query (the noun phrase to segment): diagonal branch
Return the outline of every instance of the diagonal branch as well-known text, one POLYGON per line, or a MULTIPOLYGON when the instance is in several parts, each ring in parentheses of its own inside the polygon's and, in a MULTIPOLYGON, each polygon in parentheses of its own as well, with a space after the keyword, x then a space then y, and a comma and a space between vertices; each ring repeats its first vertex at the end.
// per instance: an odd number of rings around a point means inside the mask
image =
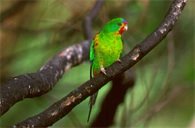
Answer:
POLYGON ((162 39, 164 39, 167 34, 171 31, 183 9, 187 1, 188 0, 174 0, 174 1, 171 5, 169 10, 165 18, 158 28, 139 44, 133 48, 130 52, 123 57, 121 59, 121 63, 116 62, 112 65, 106 69, 107 75, 107 76, 100 74, 96 77, 84 83, 79 87, 71 92, 66 96, 57 102, 52 105, 44 111, 41 113, 27 119, 15 125, 16 126, 20 127, 25 126, 31 127, 40 126, 38 127, 45 126, 49 126, 53 124, 58 120, 65 116, 66 115, 77 105, 94 93, 113 78, 119 74, 122 73, 133 66, 134 65, 140 60, 158 44, 159 44, 162 39))
MULTIPOLYGON (((51 90, 66 71, 70 69, 70 68, 79 64, 88 59, 89 49, 89 44, 90 40, 89 39, 87 40, 82 42, 64 49, 56 55, 44 65, 42 67, 38 72, 32 73, 22 75, 11 78, 8 82, 3 85, 0 86, 0 115, 2 115, 6 112, 17 102, 24 99, 25 98, 30 98, 39 96, 44 94, 51 90)), ((92 9, 90 14, 87 16, 89 19, 86 24, 86 25, 91 27, 92 21, 99 11, 102 5, 103 1, 104 0, 97 0, 97 1, 92 9)), ((91 33, 91 30, 84 30, 88 32, 86 33, 91 33)))
POLYGON ((25 98, 30 98, 42 95, 51 90, 66 71, 70 69, 72 67, 79 64, 83 61, 88 59, 88 53, 83 51, 89 51, 89 42, 87 41, 83 41, 82 43, 71 46, 63 50, 54 57, 38 71, 35 73, 31 73, 23 75, 18 76, 10 79, 7 83, 1 86, 0 87, 0 94, 1 92, 0 99, 0 109, 1 115, 5 113, 11 107, 17 102, 24 99, 25 98))
POLYGON ((117 75, 112 81, 112 85, 111 88, 105 97, 101 105, 101 109, 100 111, 93 122, 92 123, 90 127, 94 128, 97 127, 107 127, 112 126, 114 122, 114 118, 117 111, 119 105, 123 103, 126 95, 128 93, 128 89, 133 88, 135 81, 135 73, 133 70, 129 69, 122 74, 117 75), (106 118, 106 119, 104 118, 105 116, 106 118))

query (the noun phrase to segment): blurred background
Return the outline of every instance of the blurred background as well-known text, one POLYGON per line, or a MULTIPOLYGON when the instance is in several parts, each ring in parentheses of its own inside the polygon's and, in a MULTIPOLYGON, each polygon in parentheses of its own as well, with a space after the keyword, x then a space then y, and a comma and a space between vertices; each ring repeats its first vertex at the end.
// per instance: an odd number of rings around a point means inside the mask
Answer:
MULTIPOLYGON (((194 94, 194 74, 195 68, 194 64, 195 20, 193 14, 195 10, 195 0, 189 0, 172 32, 154 49, 137 64, 133 68, 135 75, 135 83, 133 87, 126 92, 124 102, 120 104, 114 117, 114 122, 111 127, 160 128, 191 128, 195 127, 194 102, 195 95, 194 94)), ((0 0, 0 75, 1 85, 11 77, 26 73, 36 72, 44 64, 59 51, 66 47, 84 40, 84 30, 82 25, 85 17, 93 6, 96 0, 0 0)), ((93 34, 99 31, 104 23, 113 18, 118 17, 124 17, 128 22, 129 28, 123 37, 125 44, 125 48, 124 53, 127 53, 134 46, 139 43, 157 27, 163 19, 170 5, 171 0, 106 0, 101 10, 93 23, 93 34)), ((89 79, 89 62, 85 62, 73 68, 64 74, 64 75, 53 89, 48 93, 39 97, 30 99, 26 99, 16 104, 5 114, 0 119, 0 126, 5 127, 14 124, 38 113, 44 110, 49 106, 63 97, 89 79)), ((100 90, 96 105, 93 110, 89 124, 87 123, 88 107, 88 99, 78 105, 65 117, 55 123, 52 127, 84 127, 92 123, 96 116, 101 110, 101 105, 107 93, 111 87, 110 82, 100 90)))

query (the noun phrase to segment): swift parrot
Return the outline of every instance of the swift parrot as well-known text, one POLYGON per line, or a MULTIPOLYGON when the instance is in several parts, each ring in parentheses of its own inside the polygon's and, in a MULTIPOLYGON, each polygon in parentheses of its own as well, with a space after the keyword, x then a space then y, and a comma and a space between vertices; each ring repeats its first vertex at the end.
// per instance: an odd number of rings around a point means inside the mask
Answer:
MULTIPOLYGON (((109 66, 115 62, 115 61, 119 61, 120 63, 120 58, 123 48, 122 34, 128 29, 128 23, 125 19, 121 18, 114 18, 105 24, 102 28, 99 33, 97 33, 91 42, 90 49, 90 60, 91 64, 90 69, 90 79, 93 77, 97 76, 100 72, 106 75, 106 73, 105 68, 109 66)), ((90 101, 89 103, 90 107, 89 111, 88 120, 89 121, 90 116, 92 108, 95 103, 97 96, 98 92, 97 92, 90 97, 90 101)))

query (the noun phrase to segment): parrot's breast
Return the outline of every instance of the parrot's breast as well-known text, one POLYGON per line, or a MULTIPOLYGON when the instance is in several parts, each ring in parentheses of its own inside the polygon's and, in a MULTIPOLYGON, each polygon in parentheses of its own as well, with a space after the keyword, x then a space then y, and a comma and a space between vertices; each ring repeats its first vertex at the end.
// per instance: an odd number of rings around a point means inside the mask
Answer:
POLYGON ((104 37, 104 38, 97 37, 94 41, 95 56, 93 64, 93 69, 95 72, 99 72, 101 67, 103 66, 104 68, 109 66, 119 59, 122 52, 123 46, 122 39, 121 41, 121 36, 112 36, 108 37, 104 37))

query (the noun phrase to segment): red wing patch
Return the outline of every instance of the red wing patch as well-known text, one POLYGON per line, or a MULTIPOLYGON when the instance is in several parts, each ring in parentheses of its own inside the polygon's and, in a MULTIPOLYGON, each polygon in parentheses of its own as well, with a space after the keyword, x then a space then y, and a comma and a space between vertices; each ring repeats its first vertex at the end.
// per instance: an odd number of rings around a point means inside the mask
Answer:
POLYGON ((98 35, 97 33, 94 39, 94 47, 97 47, 99 43, 98 42, 98 35))

